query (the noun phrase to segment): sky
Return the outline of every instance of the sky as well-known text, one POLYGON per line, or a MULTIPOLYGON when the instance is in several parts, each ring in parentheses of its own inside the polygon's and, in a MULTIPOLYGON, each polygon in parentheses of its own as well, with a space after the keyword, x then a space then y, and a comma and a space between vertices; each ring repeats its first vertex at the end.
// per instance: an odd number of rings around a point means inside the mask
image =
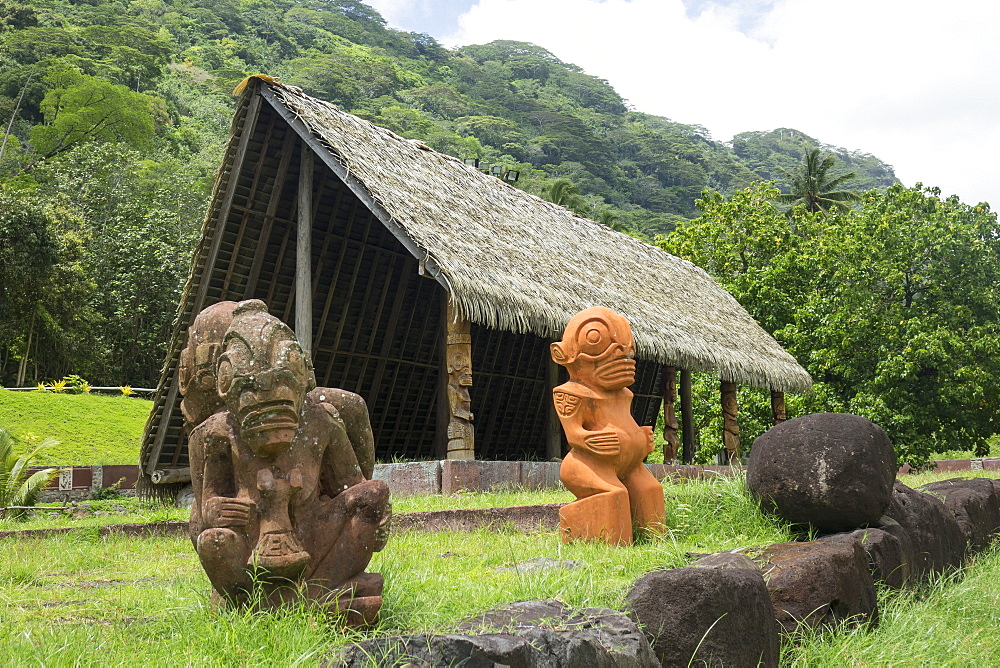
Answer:
POLYGON ((831 3, 818 0, 367 0, 394 28, 431 35, 448 48, 505 39, 531 42, 609 82, 636 110, 706 127, 716 141, 728 141, 738 132, 794 128, 826 144, 873 154, 893 167, 898 178, 909 187, 918 182, 940 188, 943 196, 956 194, 966 203, 990 202, 1000 210, 999 160, 1000 144, 1000 3, 993 0, 840 0, 831 3))

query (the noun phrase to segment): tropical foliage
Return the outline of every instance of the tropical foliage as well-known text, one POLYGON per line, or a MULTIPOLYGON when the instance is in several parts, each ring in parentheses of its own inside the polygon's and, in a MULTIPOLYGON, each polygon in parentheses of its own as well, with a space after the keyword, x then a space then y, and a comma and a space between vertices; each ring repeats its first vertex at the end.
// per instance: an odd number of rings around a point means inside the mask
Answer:
POLYGON ((26 512, 25 507, 33 506, 43 488, 58 475, 58 468, 48 468, 33 472, 29 471, 30 462, 45 448, 58 444, 54 438, 48 438, 28 453, 19 456, 14 453, 14 440, 6 430, 0 428, 0 518, 5 517, 17 518, 24 517, 26 512))
POLYGON ((859 201, 860 197, 854 190, 841 189, 841 186, 856 178, 857 174, 853 172, 834 177, 828 174, 836 159, 831 155, 821 156, 819 149, 813 149, 806 154, 804 164, 801 169, 793 172, 781 170, 791 182, 791 192, 779 195, 778 201, 795 206, 802 203, 809 212, 827 211, 831 209, 842 211, 849 209, 850 203, 859 201))
MULTIPOLYGON (((779 192, 769 183, 758 183, 727 198, 709 191, 698 204, 703 214, 659 241, 660 245, 706 268, 808 369, 817 382, 814 395, 797 399, 796 411, 847 411, 868 417, 888 431, 902 460, 919 465, 934 451, 966 448, 986 455, 989 438, 1000 430, 995 417, 1000 409, 1000 226, 987 205, 967 205, 932 188, 892 186, 883 192, 871 190, 861 196, 858 210, 815 212, 797 208, 791 222, 773 204, 779 192)), ((758 424, 766 424, 766 402, 753 398, 746 407, 758 424)))
POLYGON ((391 30, 377 12, 358 0, 149 1, 101 0, 0 0, 0 291, 0 382, 24 386, 78 372, 99 385, 155 385, 193 240, 199 229, 232 114, 234 86, 249 74, 266 72, 399 133, 461 158, 476 158, 521 173, 517 186, 564 203, 579 212, 649 238, 698 213, 693 203, 706 186, 728 195, 759 178, 780 178, 779 168, 793 168, 812 147, 836 154, 866 188, 894 183, 891 169, 874 158, 829 147, 799 133, 744 133, 731 146, 713 140, 705 129, 632 110, 608 83, 532 44, 506 40, 449 51, 429 36, 391 30))

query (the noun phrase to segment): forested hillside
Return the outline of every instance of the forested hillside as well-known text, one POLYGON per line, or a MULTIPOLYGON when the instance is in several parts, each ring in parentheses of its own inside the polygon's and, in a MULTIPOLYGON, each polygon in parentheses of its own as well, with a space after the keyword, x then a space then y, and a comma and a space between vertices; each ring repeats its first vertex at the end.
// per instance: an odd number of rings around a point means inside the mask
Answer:
MULTIPOLYGON (((249 74, 266 73, 411 138, 458 157, 479 159, 520 171, 518 186, 651 239, 696 214, 695 201, 707 187, 727 196, 764 177, 786 187, 784 172, 798 168, 807 150, 819 147, 838 156, 837 170, 858 172, 855 189, 882 188, 896 182, 891 168, 870 155, 828 147, 792 129, 742 133, 729 145, 712 140, 705 129, 634 111, 607 83, 531 44, 504 41, 449 50, 428 36, 390 30, 378 13, 357 0, 0 0, 0 384, 13 385, 77 373, 97 384, 155 385, 169 327, 228 129, 235 85, 249 74)), ((652 85, 670 85, 668 73, 652 85)))

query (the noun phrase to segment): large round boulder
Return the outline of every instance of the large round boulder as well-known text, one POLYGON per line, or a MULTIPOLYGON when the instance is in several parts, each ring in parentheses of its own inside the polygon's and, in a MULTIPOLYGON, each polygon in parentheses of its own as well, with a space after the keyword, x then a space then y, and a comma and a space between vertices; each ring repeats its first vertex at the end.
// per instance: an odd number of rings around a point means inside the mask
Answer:
POLYGON ((643 628, 662 666, 779 666, 779 630, 763 576, 754 563, 747 559, 748 568, 739 568, 743 555, 733 555, 738 559, 716 558, 693 567, 651 572, 637 580, 626 598, 626 609, 630 617, 643 628))
POLYGON ((838 413, 818 413, 790 420, 770 429, 754 441, 747 470, 747 487, 760 502, 763 509, 796 524, 810 524, 825 532, 847 531, 874 523, 883 515, 892 498, 893 484, 897 470, 896 457, 889 438, 879 426, 860 416, 838 413))

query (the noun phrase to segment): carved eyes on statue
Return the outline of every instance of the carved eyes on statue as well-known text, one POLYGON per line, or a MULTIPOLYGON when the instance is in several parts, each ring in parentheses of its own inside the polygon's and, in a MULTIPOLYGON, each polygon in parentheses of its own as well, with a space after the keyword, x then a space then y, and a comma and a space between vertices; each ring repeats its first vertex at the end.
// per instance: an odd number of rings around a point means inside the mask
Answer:
POLYGON ((217 386, 220 395, 225 395, 229 393, 233 383, 235 374, 232 363, 227 355, 223 355, 219 362, 217 374, 217 386))
POLYGON ((248 348, 245 343, 238 339, 234 339, 229 342, 225 351, 219 358, 216 375, 218 392, 222 396, 228 395, 238 375, 248 373, 247 365, 253 366, 252 357, 248 348))
POLYGON ((604 323, 598 320, 593 320, 584 324, 581 328, 578 337, 578 344, 580 352, 589 355, 597 355, 604 352, 611 343, 611 333, 609 327, 604 323))
POLYGON ((282 361, 284 361, 284 365, 297 376, 304 376, 307 372, 305 358, 299 345, 294 342, 287 342, 279 352, 275 361, 274 367, 278 367, 283 366, 282 361))

